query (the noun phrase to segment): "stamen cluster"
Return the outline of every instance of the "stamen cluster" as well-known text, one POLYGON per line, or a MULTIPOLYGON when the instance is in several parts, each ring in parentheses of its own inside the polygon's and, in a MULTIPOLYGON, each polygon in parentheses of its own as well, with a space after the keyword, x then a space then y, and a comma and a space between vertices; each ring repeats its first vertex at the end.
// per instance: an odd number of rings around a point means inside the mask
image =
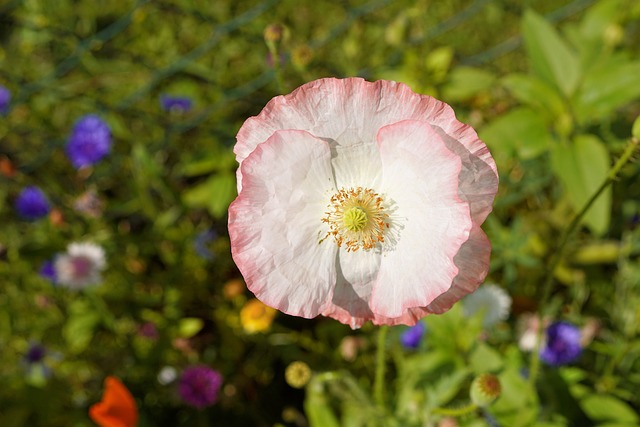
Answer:
POLYGON ((338 246, 345 245, 347 251, 369 250, 384 242, 384 231, 389 228, 389 216, 385 211, 383 204, 383 198, 371 189, 359 187, 357 188, 341 189, 331 197, 328 209, 322 222, 327 223, 330 229, 326 236, 333 236, 338 246))

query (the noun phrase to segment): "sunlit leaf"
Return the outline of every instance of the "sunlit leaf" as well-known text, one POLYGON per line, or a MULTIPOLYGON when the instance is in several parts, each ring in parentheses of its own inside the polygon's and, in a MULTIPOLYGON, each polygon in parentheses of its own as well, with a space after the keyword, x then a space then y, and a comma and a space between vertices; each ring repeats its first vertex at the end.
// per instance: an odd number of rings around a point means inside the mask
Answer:
POLYGON ((450 102, 468 99, 476 95, 480 92, 487 90, 494 84, 496 77, 493 73, 482 69, 469 67, 458 67, 453 69, 449 75, 449 79, 442 89, 442 96, 445 101, 450 102))
MULTIPOLYGON (((606 177, 609 167, 609 154, 603 143, 596 137, 592 135, 580 135, 575 138, 572 144, 557 144, 553 146, 552 155, 552 165, 555 173, 560 179, 564 186, 567 195, 576 212, 580 210, 599 187, 606 177)), ((611 192, 610 188, 603 193, 586 214, 584 222, 595 234, 602 235, 607 231, 610 221, 611 199, 611 192)))
POLYGON ((304 407, 310 427, 339 427, 340 424, 329 403, 322 384, 316 383, 312 380, 312 381, 307 388, 306 398, 304 403, 304 407))
POLYGON ((632 425, 637 425, 640 419, 636 411, 623 401, 611 395, 591 394, 582 399, 580 403, 583 409, 587 414, 591 418, 595 421, 615 421, 632 425))
POLYGON ((572 94, 577 86, 580 78, 580 65, 576 54, 559 34, 553 26, 542 17, 531 10, 526 10, 523 19, 523 35, 525 44, 531 63, 531 67, 538 76, 550 83, 554 84, 567 96, 572 94))
POLYGON ((230 204, 236 195, 236 185, 235 176, 230 172, 224 172, 212 176, 202 183, 192 188, 183 194, 183 200, 186 205, 190 207, 206 207, 214 217, 219 218, 225 215, 230 204))
POLYGON ((618 108, 640 97, 640 61, 628 62, 623 58, 619 57, 601 63, 589 70, 575 98, 575 112, 580 121, 598 120, 612 113, 618 108))
POLYGON ((535 109, 545 112, 548 119, 554 120, 560 115, 564 114, 566 109, 564 102, 558 91, 554 87, 543 80, 533 75, 517 74, 510 74, 500 81, 512 94, 517 99, 521 102, 530 106, 535 109))
POLYGON ((514 109, 498 118, 480 130, 479 135, 498 156, 500 150, 516 154, 520 159, 528 159, 536 157, 547 151, 552 142, 552 138, 542 117, 534 111, 528 108, 522 108, 514 109))

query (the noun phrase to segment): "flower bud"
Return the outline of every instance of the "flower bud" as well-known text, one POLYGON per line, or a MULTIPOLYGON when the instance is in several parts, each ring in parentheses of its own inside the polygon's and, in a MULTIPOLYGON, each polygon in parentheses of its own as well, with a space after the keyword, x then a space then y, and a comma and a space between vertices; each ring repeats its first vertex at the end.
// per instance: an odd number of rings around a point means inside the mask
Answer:
POLYGON ((498 398, 501 392, 501 385, 499 380, 495 375, 489 374, 483 374, 476 377, 471 384, 470 397, 473 403, 480 407, 484 407, 488 406, 498 398))
POLYGON ((284 27, 279 24, 269 24, 265 29, 263 34, 264 38, 267 43, 276 43, 282 40, 284 31, 284 27))

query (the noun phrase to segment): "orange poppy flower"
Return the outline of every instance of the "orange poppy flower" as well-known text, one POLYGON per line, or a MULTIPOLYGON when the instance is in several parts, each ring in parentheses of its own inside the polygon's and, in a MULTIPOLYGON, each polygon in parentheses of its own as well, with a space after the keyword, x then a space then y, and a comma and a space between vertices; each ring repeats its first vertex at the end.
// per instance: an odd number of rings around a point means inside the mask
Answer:
POLYGON ((109 375, 105 380, 105 389, 101 401, 93 405, 89 408, 89 415, 91 419, 101 427, 136 427, 138 419, 138 411, 136 403, 132 395, 123 383, 118 379, 109 375))

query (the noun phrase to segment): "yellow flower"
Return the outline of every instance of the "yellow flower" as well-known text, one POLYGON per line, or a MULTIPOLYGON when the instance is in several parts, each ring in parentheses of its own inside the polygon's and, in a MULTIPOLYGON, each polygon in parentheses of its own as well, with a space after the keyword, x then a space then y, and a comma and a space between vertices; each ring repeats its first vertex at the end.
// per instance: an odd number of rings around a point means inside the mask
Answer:
POLYGON ((302 388, 308 383, 311 378, 311 370, 309 366, 305 363, 301 361, 295 361, 288 366, 285 371, 285 380, 291 387, 296 388, 302 388))
POLYGON ((252 299, 244 305, 240 312, 240 320, 243 328, 247 333, 251 334, 268 330, 272 323, 276 313, 276 310, 263 304, 263 303, 256 299, 252 299))

